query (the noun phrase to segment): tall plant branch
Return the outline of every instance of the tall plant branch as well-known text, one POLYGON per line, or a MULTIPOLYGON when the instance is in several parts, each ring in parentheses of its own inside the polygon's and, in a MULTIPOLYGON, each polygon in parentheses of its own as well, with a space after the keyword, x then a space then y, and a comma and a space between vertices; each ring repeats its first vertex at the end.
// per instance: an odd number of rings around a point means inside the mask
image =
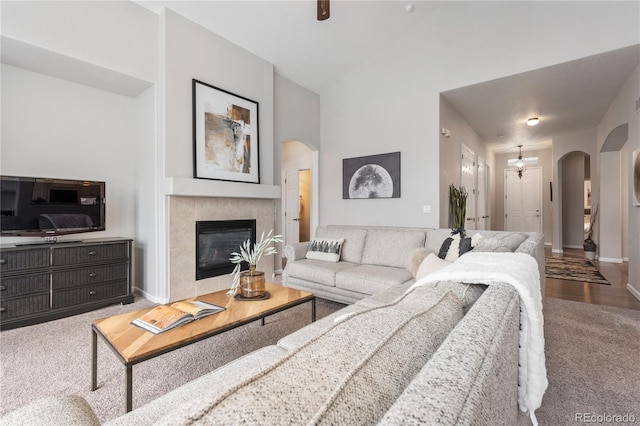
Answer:
POLYGON ((232 285, 227 294, 234 297, 240 284, 240 275, 242 262, 247 262, 251 267, 255 267, 263 256, 269 256, 277 253, 277 250, 271 244, 283 242, 281 235, 272 235, 273 230, 270 230, 266 237, 262 231, 260 240, 251 247, 251 243, 250 238, 240 245, 239 252, 232 252, 229 260, 236 265, 232 273, 233 279, 232 285))

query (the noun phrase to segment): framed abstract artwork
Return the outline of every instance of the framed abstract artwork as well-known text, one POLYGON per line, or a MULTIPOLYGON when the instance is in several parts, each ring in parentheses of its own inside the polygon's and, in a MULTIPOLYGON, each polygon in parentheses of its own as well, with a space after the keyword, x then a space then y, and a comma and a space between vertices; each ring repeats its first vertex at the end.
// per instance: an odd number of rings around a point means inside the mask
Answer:
POLYGON ((400 198, 400 179, 401 175, 400 162, 400 152, 390 153, 343 159, 343 199, 384 198, 400 198))
POLYGON ((251 100, 194 79, 192 83, 193 101, 193 131, 194 177, 198 178, 253 183, 260 183, 259 164, 259 150, 258 103, 251 100))

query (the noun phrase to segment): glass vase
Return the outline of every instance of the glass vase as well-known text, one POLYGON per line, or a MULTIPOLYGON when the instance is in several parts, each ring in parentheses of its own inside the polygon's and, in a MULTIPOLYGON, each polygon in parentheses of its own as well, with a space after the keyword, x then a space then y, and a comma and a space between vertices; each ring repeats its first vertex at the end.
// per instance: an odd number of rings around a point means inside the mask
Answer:
POLYGON ((260 298, 265 296, 265 279, 264 272, 255 270, 255 265, 250 265, 249 271, 244 271, 240 273, 240 284, 239 288, 241 297, 246 298, 260 298))

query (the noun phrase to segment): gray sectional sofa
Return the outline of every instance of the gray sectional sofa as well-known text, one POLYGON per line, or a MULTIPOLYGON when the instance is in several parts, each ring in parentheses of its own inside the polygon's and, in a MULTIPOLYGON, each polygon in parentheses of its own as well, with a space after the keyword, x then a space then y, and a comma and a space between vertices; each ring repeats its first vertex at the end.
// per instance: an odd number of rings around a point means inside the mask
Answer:
MULTIPOLYGON (((364 298, 401 284, 408 285, 414 282, 415 278, 409 269, 410 260, 416 249, 424 248, 437 254, 446 238, 451 235, 451 229, 439 229, 396 227, 331 225, 318 227, 314 238, 323 238, 344 239, 340 261, 335 263, 305 258, 310 242, 306 242, 285 246, 284 253, 287 263, 282 275, 283 285, 312 292, 319 297, 343 303, 353 303, 364 298)), ((494 231, 467 231, 468 236, 479 234, 483 236, 482 242, 473 250, 508 252, 525 252, 535 257, 540 268, 541 286, 544 295, 544 249, 542 233, 518 233, 494 231)))
MULTIPOLYGON (((518 404, 518 341, 520 310, 519 294, 509 285, 498 283, 488 286, 445 281, 408 290, 413 279, 401 258, 417 246, 438 248, 449 231, 381 228, 324 227, 319 233, 338 231, 345 240, 343 254, 348 260, 333 270, 335 286, 324 284, 332 274, 324 270, 295 278, 295 263, 317 264, 290 256, 300 248, 288 247, 287 284, 312 289, 321 285, 329 287, 320 297, 350 298, 354 303, 283 338, 275 345, 260 349, 230 363, 110 422, 110 425, 185 424, 342 424, 515 425, 530 424, 529 416, 520 410, 518 404), (343 285, 348 279, 335 276, 355 267, 350 276, 359 278, 361 285, 343 285), (351 244, 350 236, 362 235, 358 243, 351 244), (384 243, 385 236, 393 239, 384 243)), ((38 401, 0 418, 0 424, 99 424, 86 402, 79 397, 63 396, 38 401)), ((516 249, 538 258, 542 248, 542 235, 529 233, 516 249)), ((491 240, 493 251, 506 250, 498 242, 506 233, 486 234, 499 237, 491 240)))

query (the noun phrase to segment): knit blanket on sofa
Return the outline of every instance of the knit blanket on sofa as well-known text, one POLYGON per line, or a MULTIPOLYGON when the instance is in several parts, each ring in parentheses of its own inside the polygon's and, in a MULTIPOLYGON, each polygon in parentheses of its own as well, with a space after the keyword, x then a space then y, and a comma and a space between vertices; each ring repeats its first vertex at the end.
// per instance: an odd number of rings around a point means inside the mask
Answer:
POLYGON ((518 400, 520 409, 524 412, 529 411, 533 424, 537 425, 534 411, 540 407, 544 393, 548 385, 545 362, 542 303, 538 265, 534 258, 525 253, 479 253, 469 252, 441 270, 432 273, 416 282, 407 292, 419 286, 444 281, 455 281, 464 283, 489 285, 499 283, 508 283, 518 291, 520 298, 519 371, 518 400))

